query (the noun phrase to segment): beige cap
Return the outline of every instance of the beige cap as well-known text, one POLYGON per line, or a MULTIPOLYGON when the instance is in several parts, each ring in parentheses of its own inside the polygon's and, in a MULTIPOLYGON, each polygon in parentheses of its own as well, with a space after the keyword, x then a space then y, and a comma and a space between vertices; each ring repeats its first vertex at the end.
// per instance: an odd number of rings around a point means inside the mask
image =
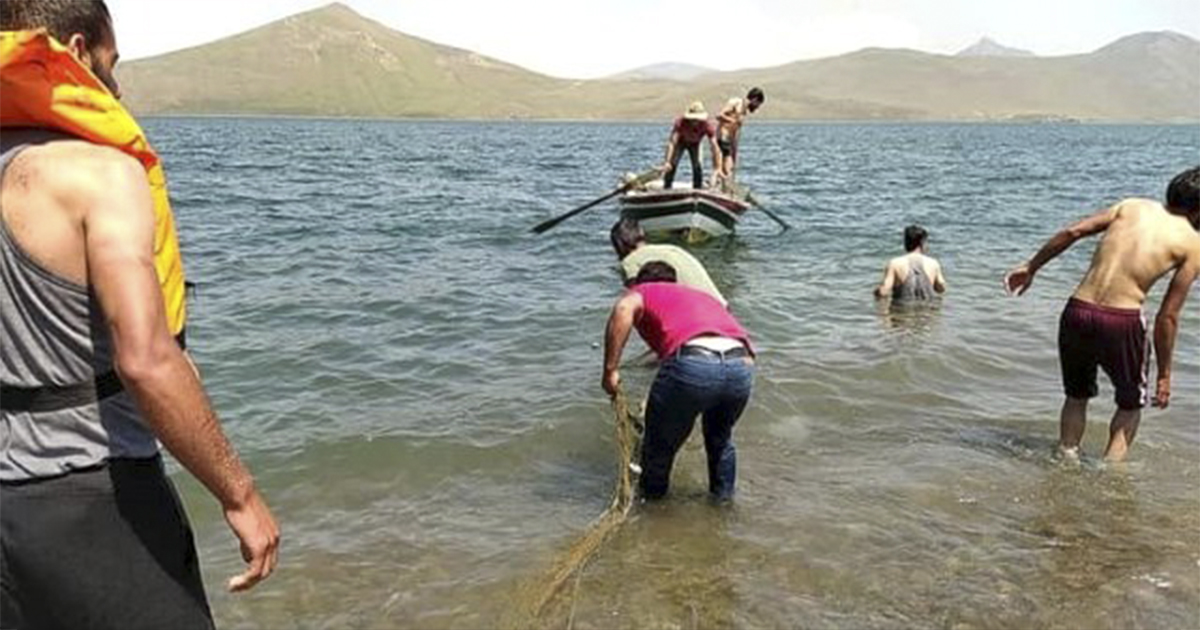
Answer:
POLYGON ((683 116, 683 118, 690 120, 708 120, 708 114, 702 102, 700 101, 695 101, 689 105, 683 116))

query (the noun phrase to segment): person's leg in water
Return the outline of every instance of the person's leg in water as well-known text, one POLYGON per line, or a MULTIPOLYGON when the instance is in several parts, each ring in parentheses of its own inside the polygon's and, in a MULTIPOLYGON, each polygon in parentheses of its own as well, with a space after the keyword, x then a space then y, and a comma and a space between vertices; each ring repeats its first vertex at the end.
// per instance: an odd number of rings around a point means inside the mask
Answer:
POLYGON ((663 362, 651 388, 647 404, 645 419, 645 432, 642 445, 641 462, 642 471, 639 481, 643 498, 650 500, 662 498, 667 492, 675 456, 691 432, 695 419, 706 406, 708 396, 704 383, 704 366, 696 365, 697 361, 689 357, 673 357, 663 362))
POLYGON ((700 144, 688 145, 686 149, 689 155, 692 171, 692 180, 694 189, 701 189, 703 186, 703 170, 700 158, 700 144))
POLYGON ((1110 423, 1110 436, 1104 455, 1105 461, 1118 462, 1124 460, 1136 435, 1141 416, 1141 410, 1148 402, 1147 383, 1148 379, 1149 349, 1145 323, 1139 311, 1133 311, 1122 317, 1114 318, 1111 325, 1112 339, 1103 345, 1101 351, 1101 366, 1114 385, 1114 398, 1117 408, 1110 423))
POLYGON ((734 494, 736 481, 736 451, 732 439, 732 430, 745 409, 751 393, 753 377, 753 365, 751 359, 729 359, 723 362, 723 380, 719 402, 704 412, 702 425, 707 458, 710 496, 714 501, 721 502, 731 500, 734 494))
POLYGON ((1119 462, 1124 460, 1130 447, 1134 441, 1141 418, 1141 409, 1124 409, 1118 408, 1113 417, 1110 424, 1110 437, 1104 455, 1104 459, 1110 462, 1119 462))
POLYGON ((1066 396, 1060 415, 1060 438, 1056 449, 1059 455, 1067 458, 1078 459, 1080 444, 1086 428, 1086 416, 1089 398, 1077 398, 1066 396))
POLYGON ((1086 428, 1087 405, 1090 399, 1098 394, 1098 377, 1099 359, 1096 349, 1101 342, 1095 335, 1095 315, 1091 307, 1072 299, 1068 301, 1060 318, 1058 334, 1058 347, 1061 376, 1065 398, 1060 415, 1060 437, 1057 449, 1058 455, 1078 460, 1080 444, 1086 428))
POLYGON ((673 149, 668 159, 670 167, 663 176, 663 188, 668 190, 672 188, 679 161, 681 160, 682 154, 677 144, 673 149))

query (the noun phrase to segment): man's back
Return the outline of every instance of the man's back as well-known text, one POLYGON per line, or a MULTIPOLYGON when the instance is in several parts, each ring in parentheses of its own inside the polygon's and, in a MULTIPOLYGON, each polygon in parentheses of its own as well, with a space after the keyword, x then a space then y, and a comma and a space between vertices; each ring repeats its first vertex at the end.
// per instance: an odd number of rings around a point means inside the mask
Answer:
POLYGON ((0 480, 15 481, 44 478, 100 465, 111 457, 151 458, 159 451, 154 436, 144 424, 128 392, 121 392, 113 367, 113 343, 103 317, 90 291, 83 216, 87 198, 101 193, 126 171, 128 175, 145 179, 139 163, 120 152, 41 130, 6 129, 0 145, 0 276, 0 301, 3 305, 3 359, 0 363, 0 379, 6 389, 0 439, 6 446, 0 456, 0 480), (56 388, 54 394, 41 388, 56 388))
POLYGON ((1074 297, 1091 303, 1118 308, 1140 308, 1148 292, 1161 276, 1189 260, 1200 264, 1200 236, 1185 217, 1170 213, 1158 202, 1146 199, 1128 199, 1112 207, 1114 217, 1096 248, 1088 271, 1074 293, 1074 297))
MULTIPOLYGON (((88 196, 101 194, 114 177, 144 177, 138 162, 116 150, 73 139, 62 139, 26 149, 14 159, 0 189, 0 210, 8 230, 26 253, 49 272, 75 284, 87 286, 87 263, 85 251, 83 219, 74 201, 88 196)), ((18 142, 22 135, 28 133, 34 138, 36 132, 7 129, 5 145, 18 142)))
POLYGON ((875 297, 880 298, 889 298, 903 300, 928 300, 946 291, 946 284, 940 263, 934 258, 923 253, 922 249, 918 248, 906 254, 891 259, 885 267, 883 280, 875 290, 875 297))
POLYGON ((917 252, 912 252, 907 254, 893 258, 889 264, 896 275, 896 283, 902 283, 906 281, 914 265, 919 265, 931 282, 938 277, 940 270, 940 264, 933 257, 917 252))
POLYGON ((621 260, 621 270, 626 281, 636 278, 642 266, 647 263, 656 261, 668 263, 677 272, 679 284, 692 287, 707 293, 716 299, 724 306, 728 303, 715 285, 701 263, 687 251, 677 246, 665 244, 643 244, 621 260))

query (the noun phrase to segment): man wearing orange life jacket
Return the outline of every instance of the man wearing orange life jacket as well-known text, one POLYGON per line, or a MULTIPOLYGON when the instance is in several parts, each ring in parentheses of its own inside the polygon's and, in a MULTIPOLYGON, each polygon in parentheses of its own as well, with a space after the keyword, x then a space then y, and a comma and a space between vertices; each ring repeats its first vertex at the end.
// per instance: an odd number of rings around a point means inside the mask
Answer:
POLYGON ((226 438, 181 344, 185 317, 182 267, 160 166, 140 129, 115 99, 120 94, 112 72, 118 56, 111 20, 103 0, 3 0, 0 4, 0 242, 0 415, 0 624, 7 628, 212 628, 190 528, 161 462, 158 440, 217 498, 250 566, 228 586, 243 591, 269 575, 277 563, 278 527, 252 478, 226 438))

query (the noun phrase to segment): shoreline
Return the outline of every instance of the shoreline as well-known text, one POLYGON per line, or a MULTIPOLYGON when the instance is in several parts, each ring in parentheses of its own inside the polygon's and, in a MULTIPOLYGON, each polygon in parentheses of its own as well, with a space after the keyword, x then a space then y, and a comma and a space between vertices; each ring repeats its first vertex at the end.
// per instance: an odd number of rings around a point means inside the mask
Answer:
MULTIPOLYGON (((219 113, 160 113, 138 114, 133 114, 138 120, 161 119, 209 119, 280 120, 350 122, 459 123, 518 124, 574 124, 595 125, 664 124, 665 119, 641 119, 537 118, 432 117, 416 116, 379 117, 293 114, 219 113)), ((764 119, 752 121, 755 126, 764 125, 786 126, 791 125, 880 125, 942 126, 949 125, 972 126, 1089 126, 1093 127, 1114 126, 1148 127, 1153 126, 1188 127, 1200 127, 1200 119, 1192 121, 1175 121, 1048 119, 898 119, 764 119)))

